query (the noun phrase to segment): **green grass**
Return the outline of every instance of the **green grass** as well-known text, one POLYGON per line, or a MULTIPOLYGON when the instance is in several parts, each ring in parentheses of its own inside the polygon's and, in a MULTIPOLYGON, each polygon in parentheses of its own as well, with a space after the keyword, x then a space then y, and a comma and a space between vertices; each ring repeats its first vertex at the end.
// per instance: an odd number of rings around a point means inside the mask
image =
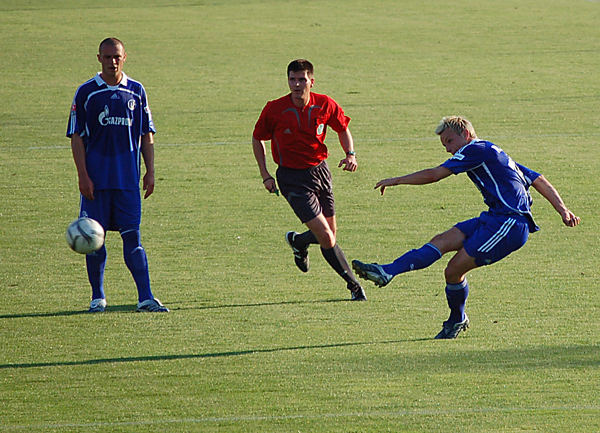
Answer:
MULTIPOLYGON (((0 1, 0 253, 0 431, 121 432, 422 432, 426 431, 505 432, 588 432, 600 430, 600 319, 600 287, 597 280, 598 204, 600 59, 597 38, 600 2, 579 0, 521 1, 462 0, 453 4, 437 1, 309 1, 301 4, 275 1, 150 1, 112 9, 87 1, 0 1), (371 189, 378 179, 438 164, 447 157, 432 130, 443 115, 459 113, 471 118, 479 135, 498 143, 518 161, 546 174, 584 223, 567 230, 549 204, 534 191, 534 216, 543 230, 505 261, 471 272, 468 309, 473 328, 455 341, 432 341, 447 313, 441 277, 447 258, 424 270, 404 275, 382 290, 367 285, 368 303, 350 303, 344 285, 314 249, 309 274, 296 271, 283 233, 301 227, 283 198, 265 194, 249 145, 252 128, 265 102, 286 93, 285 66, 294 57, 310 58, 316 66, 316 91, 330 94, 349 114, 360 166, 354 175, 333 169, 340 243, 349 258, 388 261, 484 208, 480 196, 464 175, 423 187, 392 188, 383 198, 371 189), (125 71, 145 84, 159 133, 156 138, 157 190, 144 204, 142 238, 149 257, 153 291, 173 311, 166 315, 135 314, 136 290, 122 260, 119 235, 108 233, 107 313, 84 315, 90 296, 83 259, 66 248, 64 231, 79 209, 76 175, 65 133, 68 112, 75 88, 99 69, 95 54, 100 39, 114 35, 125 41, 128 55, 125 71)), ((334 135, 330 133, 331 167, 343 156, 334 135)))

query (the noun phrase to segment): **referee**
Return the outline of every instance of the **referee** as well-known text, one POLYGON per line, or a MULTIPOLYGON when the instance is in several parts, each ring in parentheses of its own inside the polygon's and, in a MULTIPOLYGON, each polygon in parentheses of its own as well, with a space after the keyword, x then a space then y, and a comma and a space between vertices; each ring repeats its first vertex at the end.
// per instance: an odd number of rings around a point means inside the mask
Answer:
POLYGON ((366 297, 363 289, 353 273, 342 250, 336 242, 336 222, 331 173, 327 164, 328 150, 324 142, 328 126, 334 130, 346 155, 337 166, 353 173, 357 169, 357 165, 352 136, 348 128, 349 118, 335 101, 326 95, 311 92, 314 82, 314 66, 306 59, 297 59, 288 64, 287 74, 290 93, 266 104, 255 126, 252 139, 253 150, 265 188, 272 193, 278 193, 277 185, 299 219, 309 229, 302 233, 291 231, 286 234, 286 240, 292 249, 297 267, 304 272, 309 270, 308 248, 310 244, 319 244, 323 256, 329 264, 346 282, 353 301, 365 301, 366 297), (271 152, 275 163, 279 166, 276 172, 277 182, 269 173, 266 163, 266 141, 271 141, 271 152))

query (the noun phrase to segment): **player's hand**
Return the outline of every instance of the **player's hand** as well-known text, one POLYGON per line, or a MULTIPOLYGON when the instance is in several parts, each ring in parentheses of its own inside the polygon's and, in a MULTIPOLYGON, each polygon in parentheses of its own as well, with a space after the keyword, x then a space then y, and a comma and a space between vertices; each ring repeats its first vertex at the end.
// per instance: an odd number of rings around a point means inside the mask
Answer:
POLYGON ((277 188, 276 182, 274 178, 270 176, 265 179, 264 178, 263 184, 266 189, 271 193, 276 193, 274 194, 279 195, 279 191, 277 188))
POLYGON ((356 171, 357 167, 356 155, 349 155, 345 157, 347 158, 342 159, 339 164, 338 167, 342 167, 343 165, 343 170, 352 172, 356 171))
POLYGON ((90 200, 94 200, 94 185, 92 181, 89 177, 90 176, 85 176, 84 178, 80 178, 79 181, 79 188, 80 192, 86 199, 90 200))
POLYGON ((385 191, 386 187, 396 185, 395 180, 395 178, 388 178, 377 182, 377 183, 374 188, 374 189, 378 189, 379 187, 381 195, 383 195, 385 191))
POLYGON ((153 193, 155 185, 155 181, 154 174, 148 172, 144 175, 143 180, 143 190, 145 191, 144 198, 145 199, 151 195, 153 193))
POLYGON ((575 215, 569 210, 567 210, 567 211, 563 216, 562 214, 562 219, 564 224, 569 227, 573 227, 577 226, 580 222, 581 218, 575 215))

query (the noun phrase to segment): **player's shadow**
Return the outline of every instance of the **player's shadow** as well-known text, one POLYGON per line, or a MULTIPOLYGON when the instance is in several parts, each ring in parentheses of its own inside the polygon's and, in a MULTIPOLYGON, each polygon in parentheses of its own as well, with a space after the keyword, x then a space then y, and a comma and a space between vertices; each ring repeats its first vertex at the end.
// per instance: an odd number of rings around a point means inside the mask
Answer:
POLYGON ((219 352, 195 354, 161 355, 155 355, 131 357, 126 357, 104 358, 75 361, 36 362, 30 363, 0 364, 0 370, 65 366, 75 366, 120 363, 162 361, 193 359, 221 358, 270 353, 306 350, 334 348, 389 344, 393 344, 423 341, 429 340, 429 338, 421 339, 394 340, 378 341, 354 342, 306 345, 283 347, 219 352))
MULTIPOLYGON (((28 313, 6 314, 0 315, 0 319, 37 318, 84 315, 91 315, 111 313, 136 312, 136 305, 126 304, 124 305, 111 305, 107 306, 104 313, 90 313, 86 310, 78 310, 51 312, 28 313)), ((348 299, 328 299, 324 300, 312 300, 308 301, 304 300, 292 301, 266 302, 258 303, 211 305, 186 307, 177 307, 175 302, 167 305, 171 311, 215 309, 254 307, 285 305, 325 303, 344 302, 352 302, 348 299)))
MULTIPOLYGON (((70 311, 48 312, 32 313, 28 313, 6 314, 0 315, 0 319, 34 318, 53 317, 67 316, 86 315, 94 315, 86 310, 72 310, 70 311)), ((104 312, 135 312, 136 309, 136 305, 118 305, 108 306, 104 312)))
POLYGON ((174 307, 173 310, 195 310, 218 309, 253 307, 263 307, 283 305, 293 305, 310 304, 327 303, 350 302, 355 302, 348 299, 322 299, 320 300, 306 300, 288 301, 266 302, 247 303, 227 304, 208 305, 184 307, 179 307, 181 308, 174 307))

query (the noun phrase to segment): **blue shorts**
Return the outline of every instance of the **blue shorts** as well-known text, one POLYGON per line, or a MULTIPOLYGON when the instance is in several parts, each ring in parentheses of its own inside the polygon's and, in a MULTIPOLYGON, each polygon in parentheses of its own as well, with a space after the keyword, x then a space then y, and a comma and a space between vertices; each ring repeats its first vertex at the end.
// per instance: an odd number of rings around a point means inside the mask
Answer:
POLYGON ((529 233, 528 222, 526 218, 519 215, 492 215, 487 212, 482 212, 479 217, 470 219, 459 223, 454 226, 467 236, 463 243, 463 245, 468 255, 474 258, 477 265, 480 266, 488 265, 498 261, 524 245, 528 238, 529 233))
POLYGON ((141 199, 139 190, 94 190, 94 200, 89 200, 81 195, 80 216, 86 216, 96 220, 102 225, 105 230, 119 231, 138 230, 141 222, 141 199))

